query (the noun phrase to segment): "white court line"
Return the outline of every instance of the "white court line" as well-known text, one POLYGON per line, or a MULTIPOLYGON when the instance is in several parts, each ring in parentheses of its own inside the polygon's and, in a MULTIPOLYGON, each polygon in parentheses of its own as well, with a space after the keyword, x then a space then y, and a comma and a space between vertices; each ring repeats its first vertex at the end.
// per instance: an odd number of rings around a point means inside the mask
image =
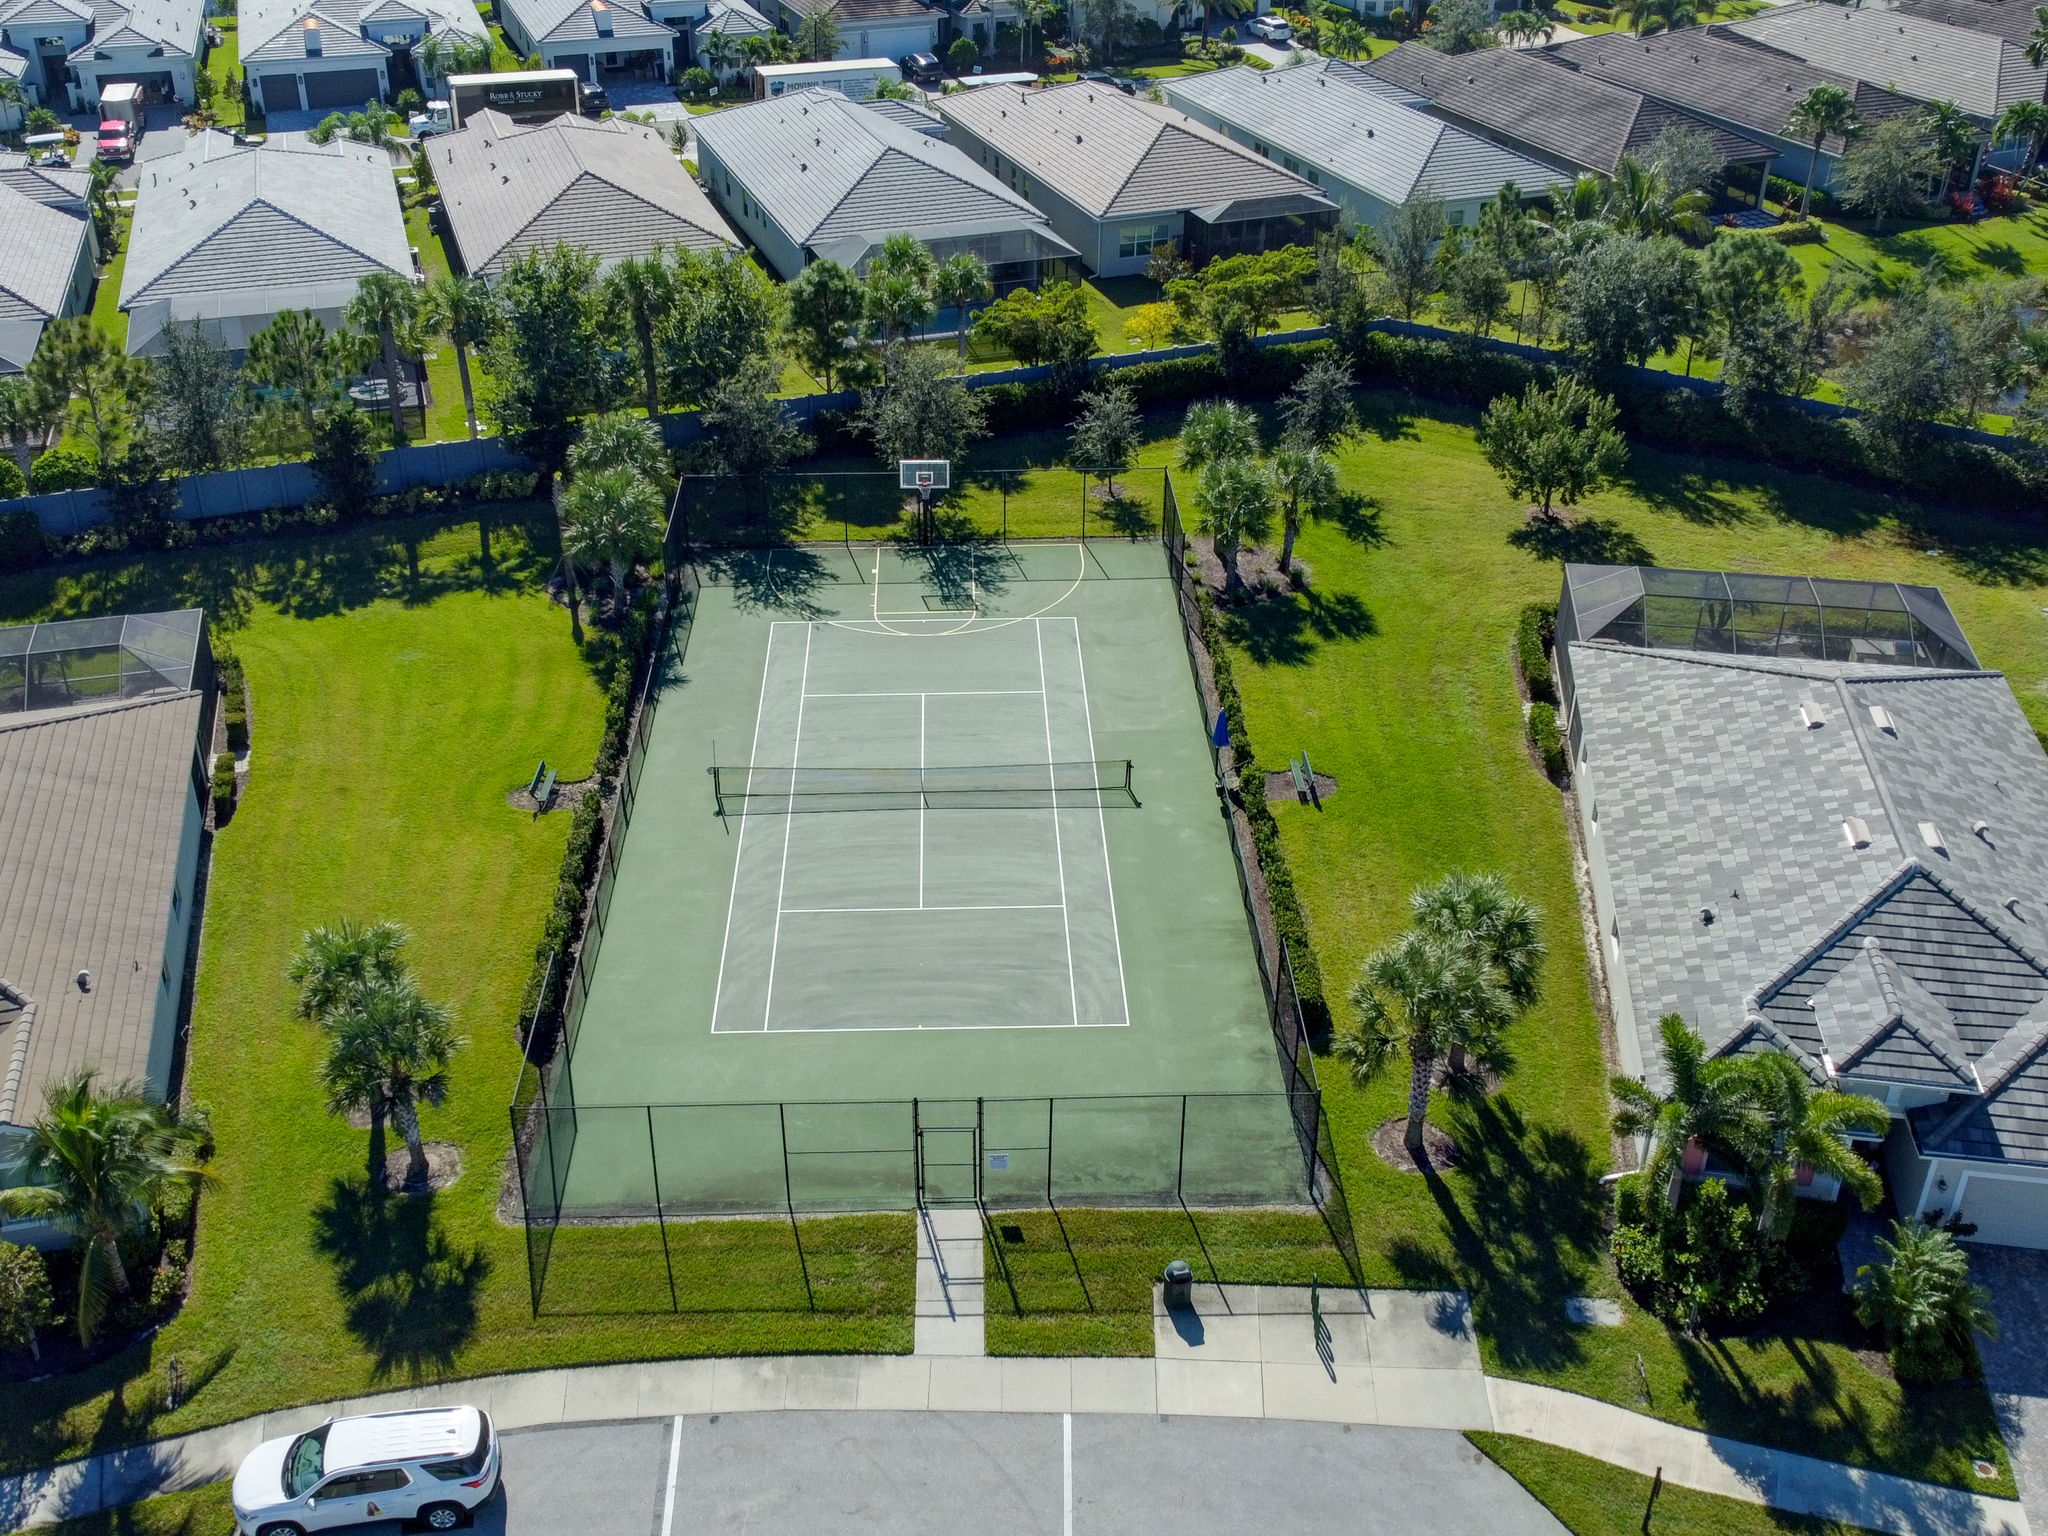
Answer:
MULTIPOLYGON (((1119 986, 1125 1023, 1129 1022, 1128 994, 1118 926, 1102 796, 1098 791, 1098 824, 1105 869, 1105 885, 1112 923, 1112 940, 1119 970, 1119 986)), ((1078 618, 1072 618, 1076 649, 1075 654, 1087 736, 1088 756, 1092 761, 1096 746, 1093 736, 1092 718, 1078 618)))
MULTIPOLYGON (((771 945, 771 955, 767 975, 761 1032, 769 1032, 771 1028, 773 993, 782 914, 785 893, 789 850, 793 837, 793 827, 786 826, 777 895, 777 913, 771 945)), ((812 639, 816 627, 807 621, 804 663, 800 680, 799 703, 790 766, 792 791, 798 782, 796 774, 801 750, 801 734, 804 711, 804 691, 807 685, 812 639)))
POLYGON ((1075 1026, 1079 1026, 1077 982, 1073 963, 1070 914, 1066 911, 1067 888, 1065 883, 1063 850, 1060 825, 1052 738, 1043 654, 1042 620, 1033 618, 1041 681, 1040 693, 1044 710, 1049 785, 1052 798, 1052 822, 1055 833, 1056 855, 1070 985, 1070 998, 1075 1026))
MULTIPOLYGON (((899 623, 950 622, 954 627, 936 632, 929 637, 938 638, 969 632, 987 632, 976 625, 992 629, 1033 621, 1060 605, 1087 578, 1088 556, 1085 545, 1073 545, 1077 555, 1077 575, 1061 593, 1032 614, 999 617, 971 614, 963 619, 957 615, 929 615, 896 619, 899 623)), ((871 585, 873 596, 870 621, 840 619, 819 621, 840 628, 848 628, 860 633, 886 634, 909 638, 926 638, 925 634, 897 628, 885 621, 879 605, 882 544, 875 545, 874 579, 871 585), (871 622, 877 627, 871 629, 863 627, 871 622)))
MULTIPOLYGON (((744 866, 744 848, 750 817, 742 817, 742 828, 737 845, 732 887, 728 907, 728 914, 715 990, 712 1017, 712 1032, 717 1032, 718 1011, 722 993, 724 967, 731 943, 733 914, 736 909, 737 889, 744 866)), ((764 657, 756 724, 750 751, 748 788, 751 788, 752 767, 758 763, 760 735, 777 624, 771 622, 769 640, 764 657)))
POLYGON ((673 1421, 672 1435, 669 1453, 661 1532, 661 1536, 672 1536, 673 1522, 679 1466, 683 1420, 681 1415, 676 1415, 673 1421))
POLYGON ((802 915, 929 912, 1060 910, 1060 903, 1041 904, 1013 904, 934 906, 893 906, 797 909, 785 909, 783 915, 802 915))
POLYGON ((980 1024, 963 1023, 957 1024, 850 1026, 828 1026, 778 1027, 772 1033, 807 1033, 830 1034, 869 1032, 966 1031, 1027 1030, 1117 1029, 1125 1026, 1112 1023, 1076 1023, 1060 1020, 1042 1023, 1025 1023, 1007 1022, 980 1024))
MULTIPOLYGON (((926 794, 920 792, 918 836, 918 908, 924 908, 926 813, 926 794)), ((920 726, 919 767, 921 779, 925 768, 927 745, 926 735, 927 715, 926 696, 920 693, 920 726)))
POLYGON ((989 695, 1008 695, 1038 696, 1040 690, 1008 689, 968 689, 964 690, 932 690, 921 692, 906 690, 894 690, 847 692, 814 692, 807 694, 807 698, 826 698, 943 697, 971 697, 989 695))

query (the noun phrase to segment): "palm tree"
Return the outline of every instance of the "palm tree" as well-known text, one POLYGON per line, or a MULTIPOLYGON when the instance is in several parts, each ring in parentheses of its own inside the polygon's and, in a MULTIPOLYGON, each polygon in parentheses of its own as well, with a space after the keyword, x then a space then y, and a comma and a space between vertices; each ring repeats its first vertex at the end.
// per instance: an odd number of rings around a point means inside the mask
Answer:
POLYGON ((638 353, 645 393, 645 404, 650 420, 661 415, 660 373, 655 337, 677 309, 680 295, 676 269, 659 246, 645 256, 629 256, 620 260, 604 278, 606 301, 630 328, 638 353))
POLYGON ((658 427, 651 421, 617 410, 586 419, 577 442, 570 448, 567 461, 572 476, 603 469, 624 468, 654 482, 665 484, 669 480, 671 467, 658 427))
MULTIPOLYGON (((1417 890, 1410 895, 1411 914, 1417 928, 1442 942, 1462 944, 1486 967, 1518 1011, 1531 1007, 1540 993, 1540 972, 1548 950, 1540 934, 1541 916, 1533 904, 1511 893, 1500 875, 1456 872, 1417 890)), ((1452 1046, 1450 1069, 1456 1075, 1465 1071, 1465 1048, 1461 1042, 1452 1046)))
POLYGON ((2021 167, 2022 175, 2040 160, 2044 140, 2048 140, 2048 104, 2031 100, 2014 102, 2005 108, 1994 124, 1993 135, 1998 140, 2024 138, 2029 144, 2028 154, 2021 167))
POLYGON ((406 929, 393 921, 362 923, 343 917, 337 924, 309 929, 286 970, 287 979, 300 991, 296 1010, 300 1017, 323 1023, 373 983, 400 981, 407 972, 402 952, 411 939, 406 929))
POLYGON ((46 441, 49 433, 62 419, 64 403, 33 379, 22 375, 0 377, 0 436, 19 467, 25 492, 32 488, 30 481, 33 460, 46 441))
POLYGON ((1059 0, 1017 0, 1017 11, 1019 22, 1019 67, 1026 63, 1028 42, 1034 34, 1042 37, 1044 28, 1061 9, 1059 0))
POLYGON ((398 1127, 409 1151, 407 1182, 410 1187, 424 1186, 430 1175, 417 1113, 422 1103, 439 1107, 447 1097, 449 1060, 465 1043, 453 1033, 447 1009, 424 998, 409 979, 377 979, 350 997, 329 1021, 330 1049, 321 1073, 330 1111, 339 1114, 354 1112, 387 1113, 398 1127))
POLYGON ((1452 1047, 1493 1038, 1513 1016, 1514 1003, 1469 947, 1412 929, 1370 957, 1350 997, 1361 1018, 1358 1028, 1338 1031, 1331 1048, 1361 1086, 1378 1075, 1401 1047, 1408 1051, 1411 1067, 1405 1145, 1420 1161, 1428 1102, 1437 1060, 1452 1047))
POLYGON ((1241 596, 1246 589, 1238 562, 1243 548, 1261 544, 1269 535, 1275 500, 1273 474, 1254 457, 1234 456, 1209 461, 1201 470, 1197 491, 1200 508, 1199 530, 1210 538, 1224 571, 1226 592, 1241 596))
POLYGON ((1890 1237, 1875 1239, 1888 1258, 1882 1266, 1860 1266, 1854 1294, 1859 1321, 1885 1330, 1897 1375, 1907 1381, 1941 1381, 1959 1375, 1969 1360, 1975 1333, 1994 1339, 1999 1332, 1988 1292, 1970 1282, 1968 1257, 1945 1228, 1920 1221, 1894 1221, 1890 1237))
POLYGON ((1880 1136, 1890 1125, 1890 1111, 1876 1101, 1860 1094, 1816 1089, 1799 1063, 1787 1055, 1773 1052, 1747 1059, 1756 1098, 1768 1126, 1767 1137, 1749 1171, 1760 1187, 1759 1231, 1781 1238, 1791 1222, 1801 1170, 1833 1177, 1850 1190, 1866 1211, 1883 1199, 1883 1181, 1845 1140, 1852 1129, 1880 1136))
POLYGON ((935 307, 934 288, 939 266, 928 248, 906 232, 889 235, 870 257, 863 274, 866 307, 870 321, 885 343, 913 333, 930 320, 935 307))
POLYGON ((89 1342, 111 1298, 128 1295, 132 1285, 121 1251, 122 1240, 147 1227, 157 1206, 172 1192, 195 1189, 207 1176, 199 1151, 204 1137, 194 1128, 181 1126, 168 1108, 147 1102, 130 1087, 95 1090, 96 1071, 87 1067, 49 1085, 45 1112, 33 1126, 16 1166, 23 1183, 0 1191, 0 1213, 17 1219, 46 1219, 71 1234, 80 1246, 78 1326, 81 1343, 89 1342))
POLYGON ((1936 101, 1926 106, 1924 114, 1928 135, 1945 169, 1943 190, 1953 183, 1959 170, 1966 178, 1978 146, 1978 129, 1966 113, 1953 101, 1936 101))
POLYGON ((710 34, 706 39, 703 51, 715 74, 722 76, 728 73, 743 57, 743 46, 739 38, 730 33, 721 31, 710 34))
POLYGON ((936 268, 931 287, 934 302, 940 307, 953 309, 956 320, 957 357, 964 362, 966 350, 969 306, 993 296, 993 285, 988 265, 975 253, 963 251, 949 257, 936 268))
POLYGON ((420 295, 411 283, 397 273, 381 267, 365 275, 344 311, 344 322, 361 335, 375 338, 380 348, 387 391, 387 407, 395 447, 406 443, 400 375, 398 365, 398 338, 417 325, 420 295))
POLYGON ((618 610, 623 613, 627 597, 627 581, 636 559, 660 546, 666 502, 662 487, 623 465, 579 472, 563 497, 563 545, 570 557, 607 568, 618 610))
POLYGON ((1273 473, 1281 499, 1283 538, 1280 565, 1283 576, 1291 576, 1293 569, 1292 553, 1305 518, 1324 518, 1336 510, 1340 494, 1335 467, 1326 454, 1310 444, 1292 439, 1285 440, 1273 456, 1273 473))
POLYGON ((2048 6, 2039 6, 2034 11, 2035 20, 2029 40, 2024 47, 2024 55, 2029 63, 2036 67, 2048 66, 2048 6))
POLYGON ((1753 1078, 1740 1058, 1707 1059, 1704 1044, 1677 1013, 1661 1019, 1662 1058, 1670 1089, 1661 1095, 1640 1079, 1617 1076, 1610 1080, 1610 1092, 1621 1103, 1612 1120, 1616 1135, 1649 1137, 1650 1144, 1642 1172, 1651 1186, 1662 1190, 1668 1203, 1677 1206, 1688 1150, 1716 1151, 1747 1165, 1767 1139, 1767 1129, 1752 1095, 1753 1078))
POLYGON ((473 441, 480 433, 469 360, 471 350, 487 343, 496 333, 503 315, 488 285, 478 278, 448 274, 435 278, 425 293, 425 309, 434 328, 447 337, 455 352, 464 400, 468 434, 473 441))
POLYGON ((1182 467, 1196 472, 1213 462, 1229 458, 1256 457, 1260 450, 1257 420, 1248 408, 1231 401, 1213 400, 1199 403, 1189 408, 1178 438, 1178 460, 1182 467))
POLYGON ((1832 136, 1845 137, 1857 128, 1857 115, 1852 95, 1846 88, 1833 84, 1821 84, 1810 88, 1789 113, 1785 131, 1811 142, 1809 168, 1801 198, 1800 217, 1807 217, 1823 139, 1832 136))
POLYGON ((1624 0, 1613 9, 1617 21, 1626 15, 1639 37, 1699 25, 1699 14, 1692 0, 1624 0))

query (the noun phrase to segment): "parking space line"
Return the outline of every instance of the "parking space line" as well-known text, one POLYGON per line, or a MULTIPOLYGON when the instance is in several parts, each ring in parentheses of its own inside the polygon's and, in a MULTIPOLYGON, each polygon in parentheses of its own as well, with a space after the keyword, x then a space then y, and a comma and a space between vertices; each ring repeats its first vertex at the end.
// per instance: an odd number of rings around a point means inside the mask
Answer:
POLYGON ((674 1417, 666 1478, 666 1486, 661 1527, 661 1536, 672 1536, 672 1532, 679 1464, 683 1419, 680 1414, 674 1417))
POLYGON ((1072 1413, 1063 1413, 1063 1536, 1073 1536, 1073 1473, 1072 1450, 1072 1413))

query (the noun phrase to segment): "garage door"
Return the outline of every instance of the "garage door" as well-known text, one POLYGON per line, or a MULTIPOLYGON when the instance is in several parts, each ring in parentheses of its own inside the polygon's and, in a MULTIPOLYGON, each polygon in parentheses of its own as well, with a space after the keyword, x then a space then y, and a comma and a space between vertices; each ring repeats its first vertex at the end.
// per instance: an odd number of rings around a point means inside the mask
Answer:
POLYGON ((262 106, 265 112, 291 112, 303 109, 296 75, 260 75, 259 80, 262 106))
POLYGON ((1966 1175, 1959 1195, 1962 1218, 1978 1227, 1971 1241, 2029 1248, 2048 1248, 2048 1184, 1971 1173, 1966 1175))
POLYGON ((590 55, 557 55, 549 63, 549 68, 573 70, 582 80, 595 81, 590 55))
POLYGON ((374 68, 313 74, 303 76, 307 109, 347 107, 359 108, 379 95, 378 75, 374 68))

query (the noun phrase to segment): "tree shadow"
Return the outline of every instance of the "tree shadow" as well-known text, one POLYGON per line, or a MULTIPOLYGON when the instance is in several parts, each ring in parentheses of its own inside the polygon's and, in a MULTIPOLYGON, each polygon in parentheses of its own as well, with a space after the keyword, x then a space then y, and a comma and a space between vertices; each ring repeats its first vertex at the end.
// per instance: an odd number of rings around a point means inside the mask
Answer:
POLYGON ((1654 469, 1646 472, 1633 468, 1621 477, 1620 488, 1657 511, 1673 513, 1687 521, 1701 526, 1730 527, 1752 522, 1757 514, 1727 493, 1729 486, 1697 471, 1659 472, 1654 469))
POLYGON ((2027 272, 2026 260, 2016 246, 2006 241, 1995 241, 1975 249, 1973 256, 1977 262, 2004 276, 2015 278, 2024 277, 2027 272))
POLYGON ((1350 540, 1364 549, 1378 547, 1388 542, 1383 523, 1383 508, 1376 499, 1362 494, 1347 492, 1341 495, 1336 506, 1326 519, 1350 540))
POLYGON ((1313 590, 1255 602, 1230 613, 1225 629, 1257 664, 1302 665, 1310 661, 1324 642, 1366 638, 1379 632, 1376 618, 1357 595, 1347 592, 1324 595, 1313 590))
POLYGON ((1419 433, 1415 425, 1419 400, 1405 394, 1373 392, 1355 396, 1360 427, 1363 432, 1384 442, 1419 441, 1419 433))
POLYGON ((813 621, 829 616, 829 610, 816 601, 816 592, 836 581, 836 574, 818 552, 805 548, 786 546, 708 551, 701 558, 712 578, 733 588, 735 604, 744 609, 766 609, 813 621))
POLYGON ((1538 560, 1600 565, 1653 565, 1657 562, 1648 548, 1634 533, 1610 521, 1595 517, 1583 517, 1568 521, 1538 518, 1509 533, 1507 543, 1538 560))
POLYGON ((402 1375, 413 1381, 448 1372, 478 1330, 479 1294, 492 1266, 482 1247, 457 1248, 436 1218, 432 1194, 393 1197, 373 1189, 366 1178, 358 1176, 331 1182, 328 1198, 314 1211, 316 1248, 335 1263, 335 1281, 345 1305, 345 1325, 371 1355, 376 1380, 402 1375))

